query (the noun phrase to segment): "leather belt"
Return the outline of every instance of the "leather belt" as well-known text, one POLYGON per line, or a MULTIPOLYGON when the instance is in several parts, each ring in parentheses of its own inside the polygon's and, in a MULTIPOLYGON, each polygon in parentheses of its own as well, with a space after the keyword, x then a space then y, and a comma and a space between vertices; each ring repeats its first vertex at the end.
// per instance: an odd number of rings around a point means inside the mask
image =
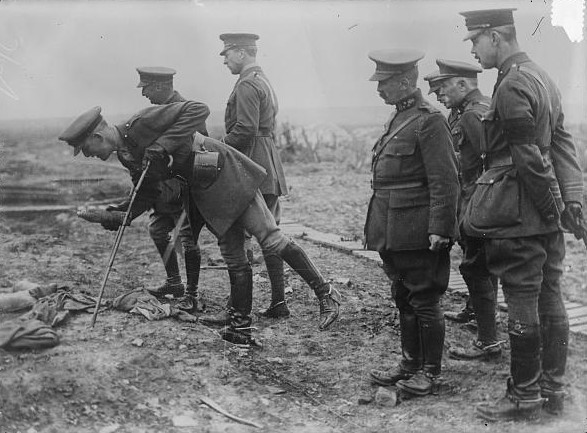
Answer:
POLYGON ((371 180, 371 186, 373 190, 393 190, 415 188, 422 187, 427 185, 427 182, 424 180, 416 180, 400 182, 398 181, 381 181, 371 180))
POLYGON ((500 167, 504 166, 513 165, 513 162, 511 154, 500 154, 492 155, 490 154, 485 156, 484 165, 485 169, 500 167))
MULTIPOLYGON (((499 151, 501 152, 485 154, 483 158, 484 158, 484 167, 487 171, 487 169, 506 166, 513 165, 513 160, 510 151, 499 151)), ((543 157, 548 160, 551 160, 550 147, 543 147, 539 149, 543 157)))

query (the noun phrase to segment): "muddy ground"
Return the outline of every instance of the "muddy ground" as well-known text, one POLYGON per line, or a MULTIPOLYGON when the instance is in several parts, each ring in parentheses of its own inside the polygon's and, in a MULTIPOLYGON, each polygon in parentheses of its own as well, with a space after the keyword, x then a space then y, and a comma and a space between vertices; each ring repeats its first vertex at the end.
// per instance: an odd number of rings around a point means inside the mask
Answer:
MULTIPOLYGON (((541 422, 486 424, 474 415, 474 404, 502 396, 508 371, 509 349, 506 343, 502 358, 489 362, 465 362, 444 358, 443 375, 446 385, 439 395, 382 405, 370 400, 378 389, 369 383, 369 369, 394 365, 400 356, 397 312, 391 307, 388 281, 378 264, 299 240, 327 278, 334 279, 343 296, 340 320, 325 332, 317 332, 318 306, 313 295, 298 277, 287 271, 288 300, 292 315, 288 320, 255 319, 256 335, 264 344, 263 349, 243 349, 223 342, 213 328, 172 319, 150 322, 141 316, 114 311, 101 312, 94 328, 89 330, 90 314, 79 313, 57 328, 62 343, 48 350, 13 352, 0 351, 0 432, 102 432, 357 432, 578 432, 587 432, 587 338, 571 337, 567 379, 570 399, 563 417, 544 416, 541 422), (201 398, 210 399, 229 413, 254 422, 258 428, 233 421, 201 403, 201 398)), ((115 235, 76 217, 72 212, 33 217, 3 217, 0 223, 0 290, 7 293, 16 282, 24 279, 42 284, 58 282, 96 296, 115 235)), ((283 218, 347 238, 360 239, 369 194, 368 175, 330 164, 287 165, 286 170, 292 193, 283 203, 283 218)), ((3 147, 4 161, 10 161, 12 169, 3 171, 3 180, 46 183, 58 177, 105 177, 97 183, 53 182, 67 200, 79 200, 84 195, 98 200, 116 194, 123 173, 101 162, 84 160, 84 167, 73 165, 69 151, 59 153, 54 142, 36 146, 30 142, 28 154, 16 144, 3 147), (61 158, 52 165, 45 164, 50 154, 61 158)), ((143 215, 126 232, 104 295, 110 298, 137 288, 154 286, 163 282, 163 267, 146 231, 147 218, 143 215)), ((586 257, 579 243, 569 238, 565 295, 568 300, 585 301, 586 257)), ((204 270, 200 283, 211 312, 223 307, 229 286, 226 271, 204 270)), ((269 303, 269 288, 264 266, 256 265, 254 311, 269 303)), ((448 322, 446 345, 463 344, 475 337, 470 331, 448 322)), ((206 231, 201 239, 205 260, 216 261, 220 255, 213 237, 206 231)), ((444 309, 461 309, 463 296, 448 292, 443 301, 444 309)), ((507 315, 500 313, 500 333, 504 341, 507 315)), ((453 266, 458 266, 458 252, 455 248, 453 266)))

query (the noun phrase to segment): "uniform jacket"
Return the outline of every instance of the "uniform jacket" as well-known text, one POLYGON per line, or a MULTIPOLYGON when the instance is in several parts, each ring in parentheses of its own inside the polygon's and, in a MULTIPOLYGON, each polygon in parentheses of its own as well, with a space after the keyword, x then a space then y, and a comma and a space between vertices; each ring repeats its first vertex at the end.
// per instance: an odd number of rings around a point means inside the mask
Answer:
POLYGON ((468 206, 464 220, 464 230, 468 235, 495 238, 523 237, 553 232, 560 229, 560 214, 564 207, 563 201, 582 201, 583 182, 574 144, 570 135, 564 128, 560 94, 552 79, 522 51, 509 57, 500 67, 490 109, 483 118, 485 158, 485 172, 477 181, 477 187, 468 206))
MULTIPOLYGON (((173 178, 161 181, 160 187, 161 192, 153 204, 154 211, 159 214, 169 214, 173 215, 181 212, 183 208, 183 195, 186 183, 175 177, 174 176, 173 178)), ((176 91, 174 91, 170 98, 164 103, 167 104, 187 101, 176 91)), ((207 135, 205 124, 197 130, 202 134, 207 135)))
POLYGON ((369 207, 365 229, 366 247, 371 250, 406 250, 427 249, 429 245, 429 234, 435 234, 455 239, 457 231, 456 219, 458 190, 457 162, 447 121, 439 111, 424 100, 419 89, 410 97, 402 101, 373 148, 372 170, 373 176, 372 185, 374 190, 369 207))
POLYGON ((491 99, 481 94, 480 90, 476 89, 466 95, 461 105, 458 109, 458 116, 451 126, 451 132, 453 139, 453 144, 458 157, 459 165, 459 175, 461 187, 459 202, 459 216, 462 217, 466 208, 468 202, 475 188, 476 182, 483 170, 483 165, 481 143, 483 132, 481 117, 488 111, 491 101, 491 99))
POLYGON ((194 152, 201 149, 194 149, 193 134, 201 128, 205 131, 205 121, 209 113, 208 107, 204 104, 191 101, 187 101, 158 106, 149 107, 138 113, 125 123, 117 126, 124 140, 122 148, 118 150, 118 157, 122 164, 129 169, 135 182, 140 177, 143 157, 147 148, 156 144, 161 145, 173 159, 171 170, 163 169, 155 170, 139 190, 141 211, 147 210, 160 193, 160 181, 178 175, 187 181, 190 191, 190 205, 197 209, 211 230, 218 236, 222 236, 247 208, 265 177, 264 169, 239 152, 215 140, 206 138, 206 149, 220 152, 219 163, 221 170, 219 176, 213 184, 204 186, 192 181, 192 175, 194 152))
POLYGON ((255 65, 242 72, 228 100, 225 115, 225 123, 226 135, 223 141, 227 144, 237 149, 265 168, 267 177, 260 189, 262 194, 282 195, 287 194, 287 189, 283 167, 274 140, 275 120, 278 110, 278 104, 276 96, 269 82, 260 67, 255 65))

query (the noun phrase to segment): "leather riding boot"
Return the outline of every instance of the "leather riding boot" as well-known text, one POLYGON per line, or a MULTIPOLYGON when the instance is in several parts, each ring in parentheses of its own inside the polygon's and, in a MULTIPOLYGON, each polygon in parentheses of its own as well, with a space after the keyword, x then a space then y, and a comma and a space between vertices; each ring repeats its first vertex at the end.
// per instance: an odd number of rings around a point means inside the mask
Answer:
POLYGON ((289 317, 290 312, 285 301, 285 289, 284 272, 283 259, 275 254, 267 253, 264 252, 264 258, 271 287, 271 302, 269 307, 265 310, 260 311, 259 315, 269 318, 274 318, 289 317))
POLYGON ((221 338, 234 344, 258 347, 262 347, 261 343, 256 340, 252 335, 252 329, 251 325, 252 321, 250 317, 243 315, 235 310, 231 310, 231 319, 229 325, 225 326, 220 332, 221 338))
POLYGON ((204 325, 221 326, 228 325, 230 322, 230 312, 232 305, 232 301, 230 295, 227 299, 225 309, 217 313, 209 314, 200 316, 199 319, 204 325))
POLYGON ((371 370, 370 374, 373 383, 383 386, 390 386, 395 385, 398 381, 410 379, 416 372, 422 368, 422 355, 420 337, 420 331, 417 317, 414 313, 400 312, 400 333, 402 353, 402 359, 397 367, 387 370, 371 370))
MULTIPOLYGON (((171 295, 176 298, 183 296, 184 292, 184 288, 181 279, 177 257, 177 255, 174 248, 170 248, 168 254, 167 260, 164 261, 164 265, 167 277, 166 282, 162 285, 156 288, 147 288, 147 291, 156 296, 160 296, 171 295)), ((164 259, 169 245, 171 245, 167 242, 157 242, 155 245, 162 259, 164 259)))
POLYGON ((465 278, 469 291, 470 295, 469 299, 473 309, 477 323, 477 339, 485 345, 491 345, 497 342, 497 330, 495 314, 496 306, 495 287, 489 277, 482 278, 474 277, 465 278))
POLYGON ((523 399, 516 396, 513 384, 512 378, 508 378, 506 395, 493 403, 483 403, 476 406, 476 414, 483 419, 490 421, 509 421, 532 420, 539 419, 541 415, 542 399, 540 396, 533 398, 527 398, 523 399))
POLYGON ((541 375, 541 338, 538 325, 525 325, 517 321, 513 322, 508 323, 511 351, 511 376, 512 380, 510 392, 514 397, 523 400, 527 399, 532 400, 540 397, 540 387, 539 382, 541 375))
POLYGON ((554 415, 559 415, 563 413, 565 393, 563 377, 565 372, 567 357, 569 333, 569 325, 567 317, 557 317, 541 316, 542 360, 542 375, 540 380, 541 394, 546 400, 544 403, 544 410, 554 415))
POLYGON ((445 326, 444 319, 425 321, 418 319, 420 331, 420 339, 422 347, 423 363, 422 369, 410 379, 398 381, 396 386, 406 393, 416 396, 424 396, 430 394, 435 394, 438 392, 445 333, 445 326))
POLYGON ((252 336, 251 319, 250 314, 252 306, 252 271, 250 268, 245 271, 229 271, 231 286, 231 293, 232 307, 230 313, 230 323, 221 332, 222 338, 236 344, 259 345, 252 336))
POLYGON ((413 374, 422 368, 423 364, 422 347, 420 336, 420 329, 418 319, 414 313, 400 312, 399 320, 400 324, 400 334, 402 354, 402 358, 400 365, 403 370, 410 372, 413 374))
POLYGON ((182 297, 177 305, 178 308, 191 314, 205 309, 205 305, 198 290, 201 260, 201 255, 199 251, 195 250, 185 251, 184 255, 186 271, 187 283, 184 296, 182 297))
POLYGON ((325 283, 313 289, 319 300, 320 316, 320 321, 319 330, 325 330, 339 317, 339 308, 341 301, 341 294, 329 283, 325 283))
POLYGON ((314 291, 320 303, 320 321, 319 330, 325 330, 339 317, 340 296, 339 292, 326 282, 323 277, 313 263, 306 254, 304 250, 291 240, 286 247, 279 253, 286 263, 300 275, 300 276, 314 291))

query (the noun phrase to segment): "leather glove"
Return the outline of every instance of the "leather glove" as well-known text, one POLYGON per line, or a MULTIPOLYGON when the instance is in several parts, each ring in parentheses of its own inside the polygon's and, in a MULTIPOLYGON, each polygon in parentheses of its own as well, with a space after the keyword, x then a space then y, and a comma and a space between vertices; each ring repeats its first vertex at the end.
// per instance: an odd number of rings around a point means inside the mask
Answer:
POLYGON ((160 144, 154 144, 146 148, 143 159, 142 164, 143 171, 146 167, 147 161, 151 161, 151 166, 150 171, 155 167, 167 166, 169 162, 169 156, 166 151, 160 144))
POLYGON ((561 223, 563 227, 573 233, 576 239, 582 239, 582 221, 583 223, 582 207, 581 203, 573 201, 565 202, 565 207, 561 215, 561 223))
POLYGON ((126 212, 128 209, 130 202, 130 198, 127 198, 126 200, 120 203, 116 204, 108 204, 105 210, 108 211, 117 211, 126 212))

